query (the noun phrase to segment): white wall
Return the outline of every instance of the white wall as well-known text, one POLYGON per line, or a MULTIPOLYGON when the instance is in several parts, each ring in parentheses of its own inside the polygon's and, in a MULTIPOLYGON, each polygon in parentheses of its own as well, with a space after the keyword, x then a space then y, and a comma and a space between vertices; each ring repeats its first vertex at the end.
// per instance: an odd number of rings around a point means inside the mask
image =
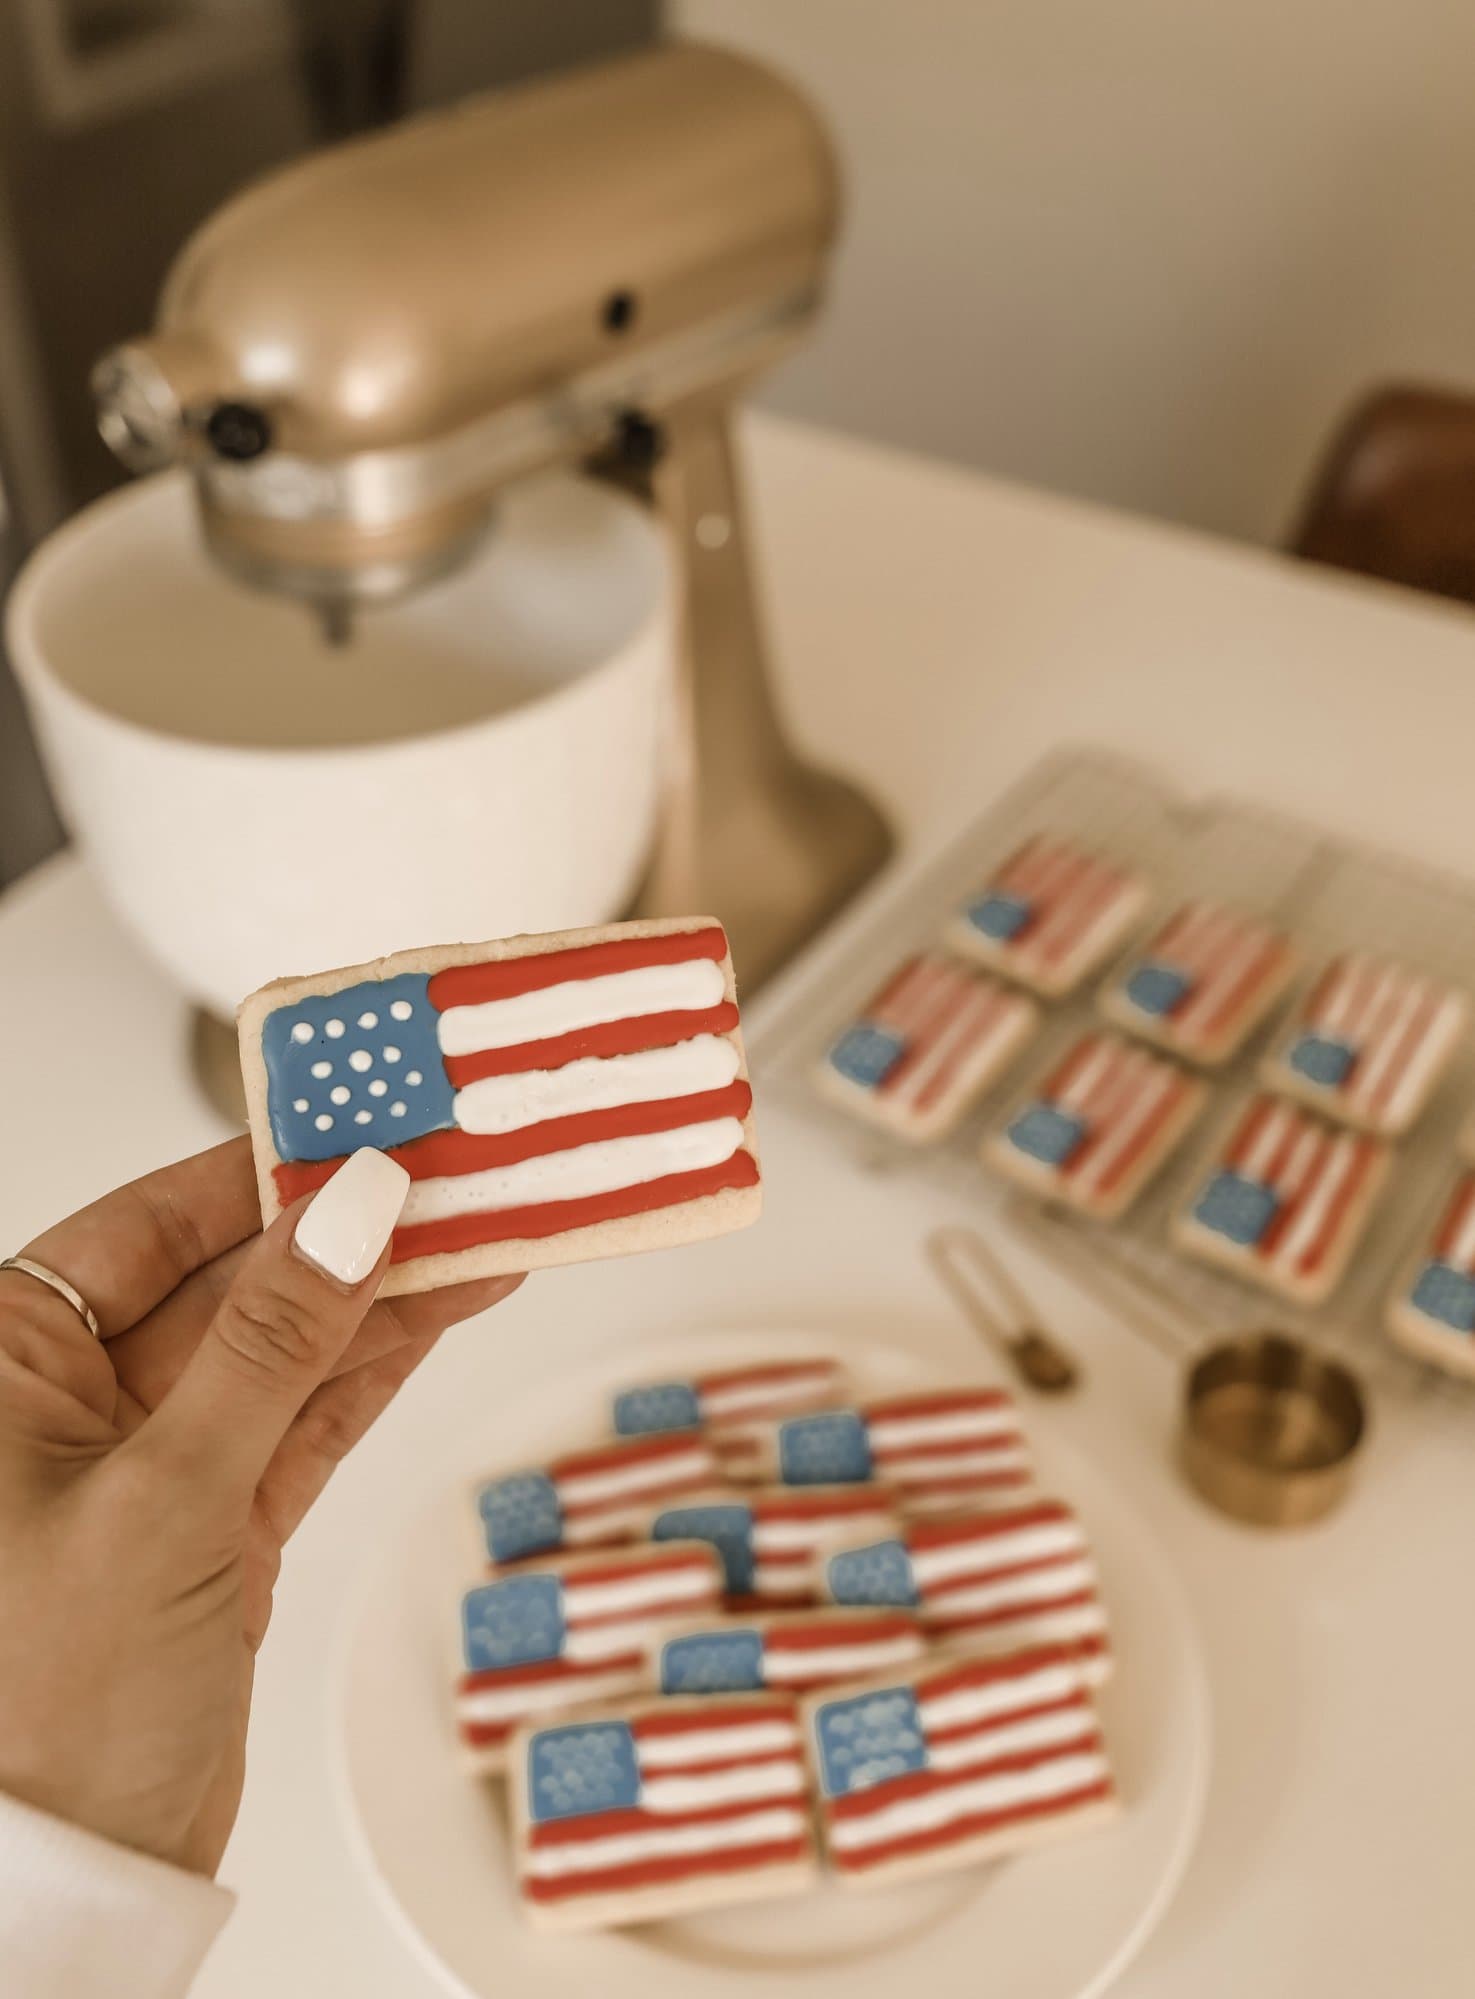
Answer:
POLYGON ((769 390, 774 406, 1022 478, 1246 537, 1280 536, 1320 443, 1350 398, 1391 373, 1475 386, 1475 12, 1471 0, 697 0, 672 0, 672 27, 740 45, 785 67, 825 105, 848 163, 852 209, 830 319, 818 340, 769 390))

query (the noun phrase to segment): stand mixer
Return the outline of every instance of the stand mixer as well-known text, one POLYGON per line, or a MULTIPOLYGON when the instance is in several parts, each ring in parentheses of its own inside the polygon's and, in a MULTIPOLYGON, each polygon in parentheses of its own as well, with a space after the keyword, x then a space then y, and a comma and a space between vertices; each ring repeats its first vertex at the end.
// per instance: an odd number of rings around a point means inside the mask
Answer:
POLYGON ((852 784, 800 761, 786 744, 768 685, 732 447, 733 401, 751 379, 803 337, 818 309, 837 213, 837 173, 819 120, 793 88, 739 56, 695 45, 677 45, 485 98, 313 155, 236 196, 184 247, 164 287, 156 331, 103 357, 93 379, 101 434, 130 469, 189 468, 207 549, 236 578, 300 600, 345 644, 360 616, 457 568, 494 532, 499 491, 554 464, 581 465, 640 493, 665 517, 683 573, 684 644, 671 694, 662 816, 640 914, 714 910, 728 926, 739 974, 750 989, 780 965, 883 861, 891 844, 882 816, 852 784))

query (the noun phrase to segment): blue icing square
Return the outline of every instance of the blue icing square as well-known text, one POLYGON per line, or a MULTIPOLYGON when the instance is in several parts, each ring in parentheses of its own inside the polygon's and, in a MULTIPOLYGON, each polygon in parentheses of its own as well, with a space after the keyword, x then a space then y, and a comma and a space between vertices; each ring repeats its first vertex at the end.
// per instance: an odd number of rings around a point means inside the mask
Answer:
POLYGON ((1193 1210, 1195 1221, 1242 1247, 1251 1247, 1260 1241, 1280 1205, 1272 1188, 1228 1170, 1216 1173, 1200 1194, 1193 1210))
POLYGON ((865 1088, 874 1088, 883 1081, 903 1055, 906 1043, 896 1032, 863 1021, 849 1028, 833 1046, 829 1055, 830 1064, 841 1076, 865 1088))
POLYGON ((1411 1303, 1417 1310, 1464 1335, 1475 1331, 1475 1278, 1444 1264, 1431 1261, 1424 1266, 1412 1290, 1411 1303))
POLYGON ((320 1161, 341 1157, 367 1145, 384 1149, 453 1125, 453 1092, 439 1048, 436 1009, 429 1003, 427 974, 403 974, 385 980, 361 982, 327 996, 311 996, 273 1010, 262 1025, 262 1050, 268 1078, 268 1108, 274 1144, 281 1160, 320 1161))
POLYGON ((1156 961, 1147 961, 1134 968, 1126 982, 1125 991, 1128 1001, 1140 1011, 1155 1018, 1165 1017, 1173 1013, 1193 988, 1193 981, 1188 974, 1172 966, 1156 961))
POLYGON ((836 1552, 828 1558, 825 1574, 828 1592, 836 1603, 848 1606, 892 1606, 913 1607, 920 1601, 909 1551, 901 1540, 890 1539, 836 1552))
POLYGON ((493 1561, 503 1562, 559 1547, 563 1532, 561 1509, 553 1480, 541 1470, 508 1475, 481 1488, 476 1498, 488 1552, 493 1561))
POLYGON ((966 912, 968 922, 983 935, 997 942, 1007 942, 1019 934, 1033 914, 1033 904, 1027 899, 1001 891, 990 891, 970 905, 966 912))
POLYGON ((553 1660, 561 1656, 566 1632, 562 1583, 553 1575, 513 1576, 470 1590, 462 1600, 462 1621, 465 1665, 469 1671, 481 1671, 553 1660))
POLYGON ((1356 1058, 1356 1051, 1344 1041, 1312 1032, 1299 1034, 1286 1059, 1288 1066, 1299 1075, 1317 1086, 1329 1089, 1339 1088, 1346 1082, 1356 1058))
POLYGON ((729 1595, 740 1596, 752 1594, 755 1571, 752 1512, 745 1503, 735 1502, 669 1507, 656 1516, 649 1534, 653 1541, 693 1539, 706 1541, 716 1548, 723 1566, 725 1590, 729 1595))
POLYGON ((778 1425, 779 1477, 784 1484, 795 1485, 868 1482, 872 1474, 872 1460, 865 1421, 857 1411, 843 1410, 790 1419, 778 1425))
POLYGON ((892 1779, 927 1769, 927 1750, 918 1702, 910 1686, 876 1690, 823 1704, 816 1713, 814 1727, 825 1794, 833 1798, 864 1790, 892 1779))
POLYGON ((640 1387, 617 1393, 613 1405, 613 1425, 617 1436, 631 1436, 680 1431, 699 1428, 702 1420, 698 1392, 691 1383, 673 1382, 640 1387))
POLYGON ((1008 1127, 1007 1139, 1019 1150, 1053 1168, 1062 1168, 1086 1136, 1086 1124, 1084 1120, 1049 1103, 1037 1102, 1026 1107, 1008 1127))
POLYGON ((541 1730, 528 1742, 527 1797, 530 1819, 538 1823, 636 1807, 640 1799, 640 1775, 634 1735, 628 1724, 621 1722, 591 1722, 541 1730))
POLYGON ((732 1628, 669 1639, 660 1651, 660 1692, 671 1695, 757 1691, 764 1686, 762 1633, 752 1628, 732 1628))

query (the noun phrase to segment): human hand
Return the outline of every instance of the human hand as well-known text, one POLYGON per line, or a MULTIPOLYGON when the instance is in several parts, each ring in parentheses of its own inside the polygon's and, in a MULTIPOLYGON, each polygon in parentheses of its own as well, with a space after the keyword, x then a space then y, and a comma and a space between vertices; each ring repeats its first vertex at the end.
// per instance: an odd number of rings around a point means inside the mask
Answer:
POLYGON ((99 1340, 65 1299, 28 1274, 0 1270, 0 1790, 131 1847, 208 1875, 217 1866, 239 1804, 254 1659, 266 1630, 283 1547, 341 1461, 449 1325, 497 1303, 523 1280, 505 1277, 375 1302, 405 1184, 380 1158, 362 1163, 367 1197, 352 1202, 353 1164, 262 1233, 250 1149, 244 1137, 144 1177, 44 1233, 21 1252, 74 1285, 100 1321, 99 1340), (344 1220, 361 1257, 356 1270, 339 1254, 344 1220), (308 1256, 359 1279, 341 1283, 308 1256))

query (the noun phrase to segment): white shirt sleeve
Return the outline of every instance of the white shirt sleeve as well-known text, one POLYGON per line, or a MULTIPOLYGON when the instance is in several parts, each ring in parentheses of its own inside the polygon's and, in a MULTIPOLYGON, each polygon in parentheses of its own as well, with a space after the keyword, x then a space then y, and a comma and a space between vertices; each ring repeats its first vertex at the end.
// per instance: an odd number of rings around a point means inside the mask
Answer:
POLYGON ((0 1794, 0 1982, 6 1999, 181 1999, 234 1905, 234 1895, 211 1881, 138 1853, 0 1794))

